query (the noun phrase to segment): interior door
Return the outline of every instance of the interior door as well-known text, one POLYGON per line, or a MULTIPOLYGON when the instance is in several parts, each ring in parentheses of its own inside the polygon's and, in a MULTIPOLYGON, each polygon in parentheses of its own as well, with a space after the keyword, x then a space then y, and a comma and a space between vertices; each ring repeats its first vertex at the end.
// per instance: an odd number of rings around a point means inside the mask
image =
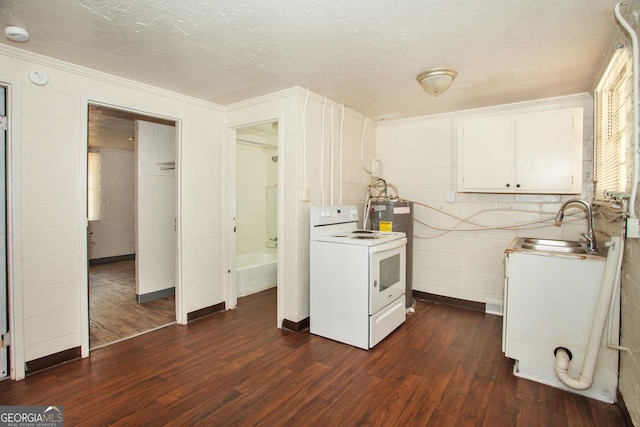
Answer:
POLYGON ((6 144, 7 124, 6 101, 6 88, 0 86, 0 188, 0 292, 0 336, 2 343, 0 347, 0 379, 7 377, 9 373, 8 358, 8 349, 5 343, 8 337, 7 282, 6 255, 6 169, 6 144))
POLYGON ((175 151, 176 131, 174 126, 165 125, 138 120, 136 120, 136 156, 137 160, 136 191, 137 195, 136 216, 136 291, 138 302, 144 302, 173 294, 175 290, 176 253, 175 222, 176 213, 175 192, 175 151))

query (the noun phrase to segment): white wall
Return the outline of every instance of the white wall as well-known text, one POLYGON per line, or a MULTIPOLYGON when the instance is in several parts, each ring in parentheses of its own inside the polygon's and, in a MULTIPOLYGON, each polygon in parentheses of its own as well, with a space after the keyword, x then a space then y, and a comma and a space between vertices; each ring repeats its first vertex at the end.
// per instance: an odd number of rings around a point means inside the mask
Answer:
MULTIPOLYGON (((333 203, 358 204, 359 210, 363 208, 365 191, 369 183, 369 177, 360 164, 360 142, 365 116, 345 108, 342 149, 339 145, 340 125, 342 118, 342 107, 329 100, 324 111, 324 144, 322 140, 324 99, 311 93, 305 109, 305 92, 299 88, 293 90, 243 102, 228 107, 227 124, 231 128, 278 119, 279 123, 279 161, 281 175, 278 182, 281 214, 278 226, 278 325, 285 319, 294 322, 302 321, 309 316, 309 205, 329 204, 331 200, 331 183, 333 182, 333 203), (333 134, 334 144, 334 161, 330 161, 330 142, 333 134), (302 201, 303 188, 309 189, 310 202, 302 201), (304 127, 302 118, 306 110, 304 127)), ((375 126, 369 121, 364 142, 365 164, 369 164, 375 152, 375 126)))
POLYGON ((23 329, 23 334, 14 343, 20 350, 14 362, 18 369, 14 376, 20 377, 22 360, 27 361, 79 346, 88 354, 87 287, 86 259, 87 255, 86 220, 86 149, 87 105, 89 101, 127 108, 152 115, 178 120, 180 166, 177 179, 182 196, 178 213, 179 255, 182 259, 178 275, 184 290, 184 298, 177 297, 179 321, 185 322, 187 313, 224 301, 226 279, 222 243, 224 162, 221 142, 223 115, 221 107, 162 90, 7 47, 0 46, 1 66, 0 81, 9 81, 17 110, 11 112, 19 118, 20 127, 12 136, 13 157, 11 161, 13 183, 11 205, 17 227, 13 229, 13 246, 21 248, 12 266, 14 301, 19 301, 13 314, 16 331, 23 329), (28 72, 35 69, 47 72, 51 81, 45 86, 34 86, 27 78, 28 72))
MULTIPOLYGON (((591 97, 582 95, 474 110, 406 120, 378 123, 377 153, 381 161, 382 177, 398 187, 401 198, 412 200, 463 218, 473 215, 472 221, 488 225, 503 225, 540 219, 554 215, 562 201, 576 196, 486 194, 456 193, 455 203, 446 203, 446 192, 456 190, 456 123, 458 119, 494 111, 519 112, 539 111, 552 108, 584 107, 583 194, 590 194, 592 177, 592 128, 593 118, 591 97)), ((478 302, 503 299, 504 267, 504 250, 515 236, 535 236, 579 238, 579 233, 585 229, 584 221, 555 228, 550 220, 547 227, 533 229, 443 232, 415 223, 414 233, 419 236, 414 241, 414 290, 478 302)), ((415 213, 417 219, 439 227, 453 228, 458 222, 433 209, 416 204, 415 213)), ((488 164, 492 153, 486 152, 488 164)))
POLYGON ((135 250, 135 160, 133 151, 114 150, 101 148, 99 152, 101 157, 101 220, 89 221, 88 253, 89 259, 95 259, 134 254, 135 250))
POLYGON ((237 217, 236 221, 237 225, 237 253, 243 254, 264 252, 267 247, 267 215, 266 188, 276 183, 273 172, 277 172, 277 163, 272 162, 271 157, 277 155, 277 148, 271 149, 239 143, 236 148, 237 158, 236 166, 237 184, 236 189, 237 217), (272 184, 269 183, 271 175, 272 184))
MULTIPOLYGON (((640 326, 640 239, 626 239, 625 244, 621 281, 621 310, 620 345, 630 350, 620 352, 620 363, 619 390, 624 400, 625 405, 635 425, 640 425, 640 333, 638 333, 640 326)), ((626 84, 626 98, 625 102, 629 107, 625 109, 627 115, 623 119, 625 150, 627 172, 626 193, 630 195, 633 183, 633 150, 634 129, 633 122, 633 78, 631 74, 626 84)), ((619 220, 613 221, 614 213, 605 211, 607 216, 597 216, 595 226, 597 230, 605 231, 610 235, 620 235, 624 232, 623 221, 619 220)), ((640 31, 640 27, 637 20, 630 14, 625 17, 636 32, 640 31)), ((631 47, 627 42, 626 52, 628 69, 632 68, 631 47)), ((640 5, 634 1, 632 11, 637 14, 640 5)), ((617 39, 622 40, 626 37, 620 33, 617 39)), ((640 212, 640 206, 636 205, 636 212, 640 212)))

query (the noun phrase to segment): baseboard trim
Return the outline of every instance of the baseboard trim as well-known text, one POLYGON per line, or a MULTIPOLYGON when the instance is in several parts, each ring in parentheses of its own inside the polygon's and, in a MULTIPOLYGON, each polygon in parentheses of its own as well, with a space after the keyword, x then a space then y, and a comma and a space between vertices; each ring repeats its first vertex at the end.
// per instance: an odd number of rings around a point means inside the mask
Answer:
POLYGON ((135 260, 135 254, 126 254, 128 255, 123 255, 108 257, 92 259, 89 260, 89 265, 95 265, 114 262, 129 260, 135 260))
POLYGON ((187 321, 190 322, 212 314, 213 314, 226 310, 226 305, 224 301, 215 305, 207 307, 191 312, 187 313, 187 321))
POLYGON ((81 347, 78 346, 59 352, 26 362, 26 375, 31 375, 60 364, 81 358, 81 347))
POLYGON ((166 297, 175 295, 175 287, 165 289, 144 294, 136 294, 136 301, 139 303, 143 303, 159 299, 166 297))
POLYGON ((634 427, 634 425, 631 416, 625 403, 622 395, 618 389, 617 392, 617 400, 616 404, 617 404, 624 422, 624 426, 627 427, 634 427))
POLYGON ((282 326, 282 330, 283 329, 294 332, 299 332, 309 328, 310 324, 310 318, 308 317, 298 322, 294 322, 283 318, 282 326))
POLYGON ((468 309, 475 311, 479 311, 484 313, 486 309, 486 304, 479 302, 465 300, 456 298, 438 295, 420 291, 413 290, 413 296, 418 300, 422 300, 456 307, 468 309))

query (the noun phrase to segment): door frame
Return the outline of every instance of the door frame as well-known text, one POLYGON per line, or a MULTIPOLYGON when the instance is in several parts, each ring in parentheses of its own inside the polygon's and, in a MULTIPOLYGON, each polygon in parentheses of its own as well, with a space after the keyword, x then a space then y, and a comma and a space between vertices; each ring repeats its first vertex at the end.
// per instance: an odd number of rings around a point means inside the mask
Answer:
POLYGON ((82 314, 81 319, 81 349, 82 357, 87 357, 90 351, 89 334, 89 291, 88 268, 88 238, 87 234, 88 222, 86 209, 87 203, 87 182, 88 122, 89 118, 88 113, 89 105, 95 105, 110 108, 174 122, 176 127, 175 156, 176 167, 175 182, 176 223, 175 256, 175 300, 176 320, 178 324, 187 324, 186 298, 184 293, 182 265, 182 205, 182 122, 180 118, 173 117, 141 108, 134 108, 112 100, 106 100, 83 94, 81 103, 82 125, 80 131, 80 140, 85 141, 84 148, 79 149, 80 157, 79 162, 80 168, 79 191, 78 189, 80 204, 79 216, 80 278, 80 310, 82 314))
POLYGON ((10 343, 9 350, 9 377, 13 380, 19 380, 25 378, 24 329, 23 286, 22 275, 22 261, 18 254, 22 254, 21 219, 21 171, 20 167, 21 145, 21 124, 20 115, 21 83, 19 79, 0 74, 0 84, 6 88, 6 99, 8 122, 8 129, 6 141, 6 226, 7 287, 8 296, 7 301, 10 343))
POLYGON ((278 189, 277 194, 277 204, 278 208, 277 221, 278 230, 277 235, 277 284, 276 288, 277 298, 277 327, 281 329, 284 317, 284 296, 283 292, 285 272, 284 261, 284 217, 283 213, 284 199, 283 191, 284 185, 284 168, 286 161, 284 154, 284 118, 280 116, 244 123, 236 123, 226 129, 226 160, 228 181, 226 188, 227 193, 225 198, 228 205, 227 214, 230 221, 226 231, 227 263, 229 276, 227 281, 226 304, 227 308, 233 309, 237 307, 237 284, 236 280, 237 264, 237 243, 235 229, 237 224, 236 220, 237 162, 236 148, 237 142, 237 129, 272 122, 278 122, 278 145, 277 149, 278 155, 277 180, 278 189))

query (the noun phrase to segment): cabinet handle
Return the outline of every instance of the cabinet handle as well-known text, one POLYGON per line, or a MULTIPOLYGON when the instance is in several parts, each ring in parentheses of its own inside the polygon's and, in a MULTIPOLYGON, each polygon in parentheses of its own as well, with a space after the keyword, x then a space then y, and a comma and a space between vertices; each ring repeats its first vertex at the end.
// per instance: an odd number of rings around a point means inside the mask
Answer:
POLYGON ((510 183, 507 183, 506 186, 508 189, 510 187, 510 183))

